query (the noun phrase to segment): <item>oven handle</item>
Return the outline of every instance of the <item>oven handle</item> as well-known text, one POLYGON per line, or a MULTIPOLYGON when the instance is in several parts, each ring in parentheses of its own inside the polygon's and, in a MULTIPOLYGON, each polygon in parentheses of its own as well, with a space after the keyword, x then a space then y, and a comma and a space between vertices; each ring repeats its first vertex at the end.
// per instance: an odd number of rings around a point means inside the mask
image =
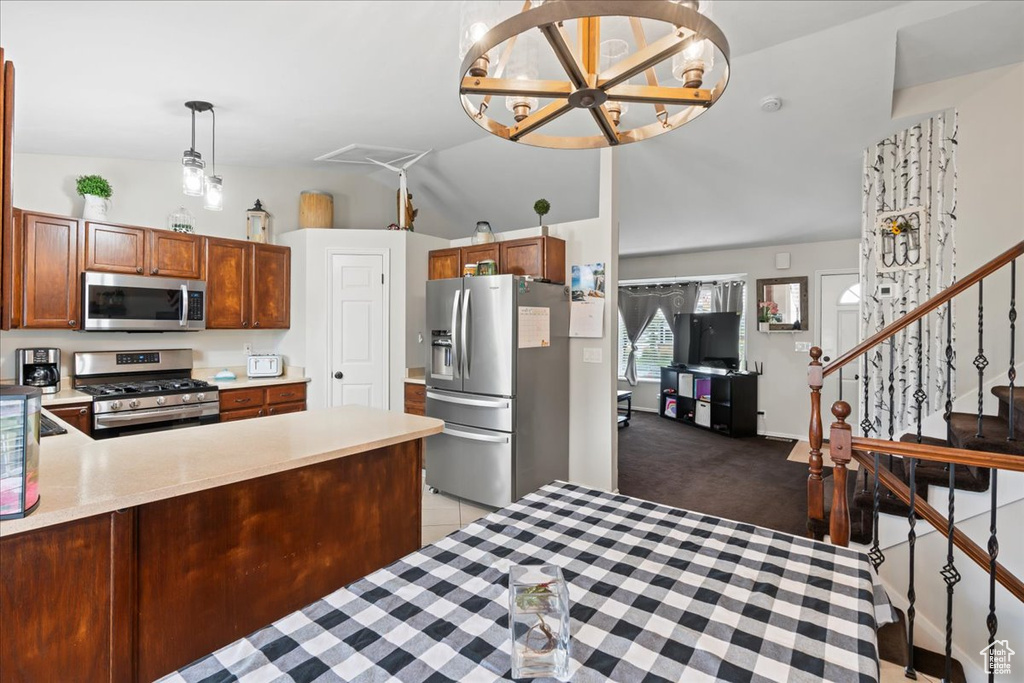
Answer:
POLYGON ((189 305, 188 288, 188 284, 181 284, 180 288, 182 296, 182 312, 179 324, 182 327, 186 327, 188 323, 187 317, 189 305))
POLYGON ((186 407, 161 409, 145 411, 137 411, 130 413, 106 414, 99 414, 94 417, 97 424, 101 424, 107 422, 126 422, 136 420, 140 418, 163 416, 173 419, 203 416, 204 407, 200 406, 184 406, 186 407))

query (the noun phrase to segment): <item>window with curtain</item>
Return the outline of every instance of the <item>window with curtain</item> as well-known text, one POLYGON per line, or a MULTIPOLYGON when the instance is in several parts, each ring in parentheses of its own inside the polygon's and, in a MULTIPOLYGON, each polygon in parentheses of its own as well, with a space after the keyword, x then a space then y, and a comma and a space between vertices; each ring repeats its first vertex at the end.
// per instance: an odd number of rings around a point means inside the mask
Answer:
MULTIPOLYGON (((660 368, 672 364, 674 338, 670 326, 663 313, 659 310, 641 335, 637 343, 636 362, 638 379, 651 379, 660 380, 660 368)), ((619 350, 618 367, 618 377, 624 376, 629 352, 629 345, 622 319, 619 315, 619 333, 618 346, 619 350)))

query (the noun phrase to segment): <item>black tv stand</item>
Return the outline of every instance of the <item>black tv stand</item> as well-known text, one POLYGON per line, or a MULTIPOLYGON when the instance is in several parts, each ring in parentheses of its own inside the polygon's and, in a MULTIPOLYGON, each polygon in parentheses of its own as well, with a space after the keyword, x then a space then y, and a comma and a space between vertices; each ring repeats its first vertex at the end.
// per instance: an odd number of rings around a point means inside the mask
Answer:
POLYGON ((659 416, 735 437, 755 436, 757 432, 757 374, 715 368, 682 366, 670 366, 661 368, 661 389, 659 401, 659 416))

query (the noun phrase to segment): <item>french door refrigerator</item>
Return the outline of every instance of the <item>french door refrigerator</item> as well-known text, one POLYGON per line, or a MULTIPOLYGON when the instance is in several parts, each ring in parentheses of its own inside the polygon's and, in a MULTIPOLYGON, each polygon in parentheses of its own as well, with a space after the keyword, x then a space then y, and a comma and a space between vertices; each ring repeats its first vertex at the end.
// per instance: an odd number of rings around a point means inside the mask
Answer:
POLYGON ((570 299, 568 287, 508 275, 498 275, 427 281, 426 320, 431 339, 425 372, 427 415, 446 421, 443 433, 427 437, 425 451, 426 484, 434 489, 490 506, 501 507, 556 479, 568 479, 568 421, 569 417, 568 342, 570 299))

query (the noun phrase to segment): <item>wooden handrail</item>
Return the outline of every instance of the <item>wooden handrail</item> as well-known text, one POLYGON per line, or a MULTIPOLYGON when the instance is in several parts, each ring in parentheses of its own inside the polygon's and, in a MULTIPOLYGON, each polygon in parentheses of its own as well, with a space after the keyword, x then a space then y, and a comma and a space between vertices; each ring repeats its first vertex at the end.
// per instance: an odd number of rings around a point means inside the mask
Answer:
POLYGON ((866 452, 875 452, 932 461, 961 465, 1024 472, 1024 457, 984 451, 967 450, 948 447, 861 437, 852 437, 852 449, 866 452))
MULTIPOLYGON (((987 573, 990 568, 991 556, 957 528, 953 529, 953 543, 987 573)), ((948 519, 925 501, 919 498, 915 499, 915 511, 948 539, 948 519)), ((878 480, 904 503, 910 505, 910 488, 889 470, 879 467, 878 480)), ((996 581, 1002 585, 1019 601, 1024 602, 1024 583, 997 561, 996 568, 996 581)), ((867 471, 868 475, 874 475, 874 458, 865 452, 855 448, 852 453, 853 458, 867 471)))
POLYGON ((823 369, 823 376, 827 377, 893 335, 944 304, 1011 261, 1024 254, 1024 240, 1009 249, 982 266, 897 320, 892 322, 877 333, 830 362, 823 369))

